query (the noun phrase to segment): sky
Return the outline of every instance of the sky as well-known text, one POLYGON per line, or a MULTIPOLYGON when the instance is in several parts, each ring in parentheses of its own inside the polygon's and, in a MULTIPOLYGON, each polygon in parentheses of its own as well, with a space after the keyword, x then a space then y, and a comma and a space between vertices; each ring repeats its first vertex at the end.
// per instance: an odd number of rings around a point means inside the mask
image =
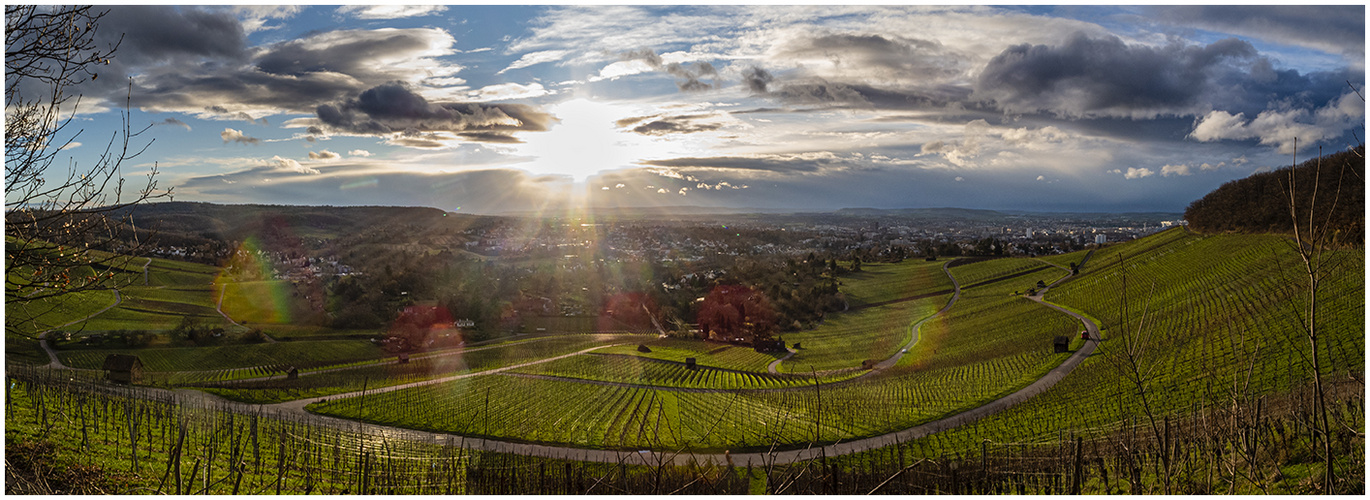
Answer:
POLYGON ((327 205, 404 205, 485 214, 536 211, 572 207, 695 206, 823 211, 849 207, 950 207, 1043 211, 1182 211, 1190 202, 1230 180, 1359 144, 1364 135, 1364 6, 722 6, 579 6, 146 6, 110 6, 96 33, 103 44, 123 39, 98 78, 74 89, 84 96, 74 116, 82 131, 66 151, 78 165, 93 162, 125 110, 148 149, 123 167, 131 181, 156 166, 158 186, 171 188, 176 201, 327 205))

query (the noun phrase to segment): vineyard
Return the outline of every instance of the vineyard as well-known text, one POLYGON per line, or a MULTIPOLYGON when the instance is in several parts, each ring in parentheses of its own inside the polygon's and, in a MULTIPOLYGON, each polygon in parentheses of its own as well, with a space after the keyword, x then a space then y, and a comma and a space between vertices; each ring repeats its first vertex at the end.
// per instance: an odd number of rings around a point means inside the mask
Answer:
MULTIPOLYGON (((332 339, 324 332, 300 328, 299 340, 271 343, 113 349, 60 343, 59 359, 77 372, 11 369, 7 443, 63 443, 64 452, 103 450, 100 466, 130 485, 166 493, 398 493, 499 492, 501 482, 537 476, 540 491, 586 491, 599 481, 620 481, 620 488, 651 488, 701 492, 778 491, 837 492, 1016 492, 1021 493, 1294 492, 1319 463, 1311 458, 1315 432, 1308 410, 1308 347, 1292 307, 1300 297, 1295 254, 1279 236, 1193 235, 1178 229, 1095 250, 1075 277, 1061 267, 1084 261, 1085 252, 1042 259, 1000 258, 945 266, 932 262, 868 265, 872 272, 842 278, 851 309, 828 315, 815 329, 783 334, 787 346, 801 344, 788 358, 739 346, 637 334, 541 335, 413 354, 403 362, 363 339, 332 339), (1028 299, 1024 292, 1069 277, 1046 291, 1045 300, 1093 318, 1107 339, 1068 376, 1046 392, 964 425, 818 462, 724 465, 719 457, 856 442, 939 421, 1010 395, 1043 377, 1082 347, 1079 320, 1028 299), (709 482, 683 468, 506 455, 464 442, 524 443, 654 457, 683 452, 708 457, 709 482), (185 406, 170 392, 150 388, 119 392, 87 387, 109 353, 138 354, 147 372, 146 385, 195 388, 211 395, 185 406), (413 441, 406 432, 441 434, 445 444, 413 441), (1053 352, 1052 338, 1070 337, 1070 353, 1053 352), (972 478, 958 475, 956 463, 976 465, 972 478), (350 432, 323 423, 352 421, 350 432), (1240 478, 1237 467, 1267 474, 1240 478)), ((1332 417, 1347 429, 1363 428, 1364 252, 1345 249, 1331 254, 1337 268, 1322 285, 1320 351, 1335 403, 1332 417)), ((84 323, 117 327, 151 314, 218 315, 203 271, 153 262, 148 278, 163 285, 127 287, 123 303, 84 323)), ((1361 434, 1338 430, 1335 445, 1349 490, 1363 488, 1361 434)), ((74 311, 99 311, 99 297, 90 293, 74 311)))

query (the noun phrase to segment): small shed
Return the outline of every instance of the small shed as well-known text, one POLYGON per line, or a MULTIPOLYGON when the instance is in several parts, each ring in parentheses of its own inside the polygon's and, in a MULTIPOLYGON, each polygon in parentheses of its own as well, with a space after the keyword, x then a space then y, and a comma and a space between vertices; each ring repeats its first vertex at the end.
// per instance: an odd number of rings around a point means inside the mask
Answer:
POLYGON ((685 358, 686 369, 694 370, 697 369, 696 358, 691 357, 689 358, 685 358))
POLYGON ((1056 336, 1053 342, 1054 349, 1054 353, 1064 353, 1069 352, 1069 337, 1065 336, 1056 336))
POLYGON ((638 352, 646 353, 650 353, 652 352, 650 348, 644 344, 640 344, 636 347, 638 352))
POLYGON ((287 369, 286 378, 289 379, 298 379, 299 375, 299 371, 297 367, 292 366, 287 369))
POLYGON ((409 363, 410 359, 410 355, 406 353, 402 353, 397 356, 397 364, 405 364, 409 363))
POLYGON ((106 372, 106 380, 118 383, 127 384, 132 384, 141 382, 144 369, 143 364, 137 356, 124 354, 110 354, 105 358, 102 369, 106 372))

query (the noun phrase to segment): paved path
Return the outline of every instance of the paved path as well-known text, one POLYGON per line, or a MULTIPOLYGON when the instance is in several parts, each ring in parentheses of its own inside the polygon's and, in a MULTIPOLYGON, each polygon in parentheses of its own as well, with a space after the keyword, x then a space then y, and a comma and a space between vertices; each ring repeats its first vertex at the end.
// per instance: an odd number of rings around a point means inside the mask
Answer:
POLYGON ((779 375, 778 366, 783 362, 794 356, 798 351, 791 347, 785 346, 788 353, 784 356, 775 360, 768 364, 767 369, 769 373, 779 375))
MULTIPOLYGON (((551 340, 558 337, 546 336, 502 343, 495 345, 487 345, 476 347, 481 343, 474 343, 469 346, 439 350, 411 356, 410 360, 415 361, 423 359, 458 355, 483 350, 503 348, 527 343, 551 340)), ((326 373, 351 370, 378 366, 393 363, 394 359, 384 358, 374 362, 356 365, 300 372, 299 377, 311 376, 326 373)), ((284 374, 259 377, 228 380, 222 382, 229 383, 254 382, 276 380, 284 379, 284 374)), ((208 374, 217 373, 223 370, 211 370, 199 372, 208 374)), ((180 374, 190 374, 198 372, 174 372, 180 374)), ((619 334, 604 334, 608 335, 621 335, 619 334)))
MULTIPOLYGON (((221 285, 221 293, 216 305, 216 311, 224 317, 229 322, 241 328, 248 329, 243 325, 238 323, 234 320, 222 310, 222 303, 226 294, 227 283, 221 285)), ((271 337, 263 331, 261 334, 264 340, 268 343, 275 343, 278 341, 271 337)))
MULTIPOLYGON (((959 298, 960 290, 959 284, 949 271, 950 260, 943 265, 943 271, 953 283, 953 295, 946 305, 935 313, 911 325, 911 341, 889 358, 877 364, 869 371, 858 378, 864 377, 873 373, 884 370, 897 364, 906 352, 917 344, 920 338, 919 332, 922 325, 927 321, 933 318, 946 313, 959 298)), ((799 351, 787 347, 789 354, 768 364, 768 371, 773 374, 779 374, 778 369, 779 364, 788 359, 799 351)))
POLYGON ((78 319, 56 326, 45 331, 39 335, 40 345, 50 358, 50 363, 46 366, 54 368, 69 368, 62 363, 48 341, 47 335, 57 329, 88 320, 105 312, 119 305, 122 300, 121 295, 118 289, 111 289, 115 295, 115 301, 106 307, 83 318, 78 319))

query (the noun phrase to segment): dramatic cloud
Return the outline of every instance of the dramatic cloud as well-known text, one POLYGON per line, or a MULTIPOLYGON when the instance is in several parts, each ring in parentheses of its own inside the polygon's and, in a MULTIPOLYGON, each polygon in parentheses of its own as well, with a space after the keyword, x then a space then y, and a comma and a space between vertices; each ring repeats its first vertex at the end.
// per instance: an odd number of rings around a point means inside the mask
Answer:
MULTIPOLYGON (((462 69, 460 65, 440 63, 436 58, 453 54, 454 38, 441 29, 340 30, 316 33, 300 38, 245 50, 240 25, 236 31, 224 29, 221 37, 209 36, 216 32, 206 28, 203 33, 176 29, 147 29, 162 36, 155 41, 145 41, 148 47, 128 50, 121 46, 112 72, 117 75, 137 73, 132 93, 133 105, 149 110, 186 112, 205 119, 246 119, 285 112, 311 112, 316 106, 354 96, 365 89, 389 82, 443 81, 462 69)), ((106 100, 119 101, 127 90, 127 81, 116 76, 114 85, 102 92, 106 100)), ((120 23, 126 31, 143 30, 135 23, 120 23)), ((164 19, 158 23, 176 27, 175 19, 164 19)), ((201 11, 184 7, 185 16, 201 11)))
POLYGON ((1361 5, 1214 5, 1199 6, 1177 5, 1151 8, 1163 19, 1171 23, 1233 33, 1285 44, 1299 45, 1329 52, 1345 54, 1351 63, 1364 63, 1365 7, 1361 5))
POLYGON ((335 160, 342 157, 338 154, 330 151, 325 150, 318 152, 309 151, 308 155, 311 160, 335 160))
POLYGON ((220 135, 224 142, 225 143, 233 142, 243 144, 258 144, 262 141, 259 139, 247 136, 242 131, 226 127, 220 135))
POLYGON ((472 140, 490 142, 516 142, 511 133, 519 131, 546 131, 556 118, 531 106, 519 104, 443 103, 431 103, 403 85, 391 83, 371 88, 361 93, 357 98, 338 103, 319 105, 315 111, 320 122, 337 131, 354 134, 382 136, 397 133, 409 135, 428 132, 448 132, 462 135, 472 140))
POLYGON ((1259 67, 1257 53, 1250 43, 1231 38, 1201 46, 1174 43, 1161 47, 1129 45, 1116 37, 1093 38, 1078 34, 1059 46, 1016 44, 993 58, 981 73, 975 85, 974 98, 993 102, 1006 112, 1019 113, 1044 112, 1067 117, 1110 117, 1149 119, 1164 115, 1183 115, 1211 105, 1208 98, 1221 89, 1224 81, 1259 67))
POLYGON ((241 22, 230 11, 166 6, 124 6, 117 9, 111 9, 102 20, 97 36, 108 43, 122 39, 112 63, 135 65, 186 59, 191 57, 242 60, 246 53, 246 35, 241 22))
POLYGON ((366 150, 357 149, 348 152, 348 156, 361 157, 368 157, 372 156, 372 153, 366 150))

